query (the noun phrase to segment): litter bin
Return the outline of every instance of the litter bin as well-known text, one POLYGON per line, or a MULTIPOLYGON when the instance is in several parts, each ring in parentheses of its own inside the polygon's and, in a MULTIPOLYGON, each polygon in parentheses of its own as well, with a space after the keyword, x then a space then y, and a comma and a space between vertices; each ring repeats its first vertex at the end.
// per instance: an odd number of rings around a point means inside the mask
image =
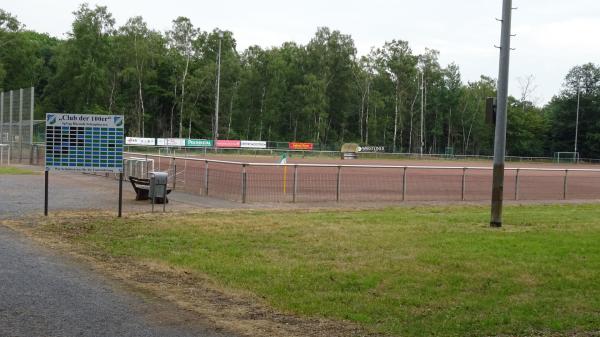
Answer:
POLYGON ((149 180, 150 180, 149 192, 149 196, 151 200, 152 204, 157 203, 167 203, 166 197, 167 193, 168 173, 166 172, 150 172, 149 180))

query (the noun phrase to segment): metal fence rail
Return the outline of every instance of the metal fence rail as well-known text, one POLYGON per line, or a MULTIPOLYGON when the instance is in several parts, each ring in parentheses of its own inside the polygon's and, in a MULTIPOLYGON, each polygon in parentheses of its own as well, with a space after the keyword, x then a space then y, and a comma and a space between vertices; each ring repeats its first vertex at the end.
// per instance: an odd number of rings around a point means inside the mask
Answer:
MULTIPOLYGON (((156 169, 169 172, 173 189, 189 193, 242 202, 314 202, 337 201, 477 201, 490 199, 492 167, 465 167, 415 166, 308 164, 291 164, 251 163, 131 153, 125 156, 142 157, 153 160, 156 169)), ((600 199, 600 170, 590 169, 514 168, 506 168, 504 198, 508 200, 543 200, 600 199)))

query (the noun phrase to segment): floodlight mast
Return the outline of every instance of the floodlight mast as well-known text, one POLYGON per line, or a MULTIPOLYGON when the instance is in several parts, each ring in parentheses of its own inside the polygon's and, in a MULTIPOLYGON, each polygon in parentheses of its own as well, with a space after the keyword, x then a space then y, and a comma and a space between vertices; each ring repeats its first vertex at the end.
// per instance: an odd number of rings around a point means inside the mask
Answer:
POLYGON ((574 148, 575 156, 577 156, 578 150, 578 137, 579 125, 580 105, 580 91, 581 93, 580 84, 581 84, 580 79, 578 79, 577 88, 577 99, 576 120, 576 126, 575 131, 574 148))
POLYGON ((499 72, 497 92, 497 110, 495 136, 493 171, 492 193, 491 216, 490 227, 502 227, 502 215, 504 184, 505 152, 506 142, 507 109, 508 91, 508 82, 510 62, 511 40, 512 0, 503 0, 501 38, 499 65, 499 72))
POLYGON ((221 52, 222 42, 224 35, 224 31, 218 31, 219 43, 218 47, 217 66, 217 76, 216 91, 215 114, 213 129, 214 144, 213 145, 216 150, 217 145, 219 126, 219 116, 220 86, 221 64, 221 52))

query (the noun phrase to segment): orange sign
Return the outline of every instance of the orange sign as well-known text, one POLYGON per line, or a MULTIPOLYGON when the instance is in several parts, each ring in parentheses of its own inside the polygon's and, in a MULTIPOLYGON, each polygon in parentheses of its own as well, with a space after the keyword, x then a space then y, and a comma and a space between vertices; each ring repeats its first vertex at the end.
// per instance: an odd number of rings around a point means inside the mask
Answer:
POLYGON ((313 150, 314 146, 314 144, 312 143, 306 143, 290 142, 289 145, 289 149, 294 150, 309 150, 309 151, 313 150))

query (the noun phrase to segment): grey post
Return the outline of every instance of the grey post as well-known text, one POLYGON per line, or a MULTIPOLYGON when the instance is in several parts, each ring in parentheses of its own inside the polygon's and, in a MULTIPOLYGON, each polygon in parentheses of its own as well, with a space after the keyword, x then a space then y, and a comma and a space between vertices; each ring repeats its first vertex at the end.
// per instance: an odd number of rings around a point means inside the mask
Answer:
POLYGON ((22 133, 23 129, 23 88, 19 89, 19 128, 18 132, 19 136, 19 163, 22 163, 23 155, 23 137, 22 133))
POLYGON ((341 166, 338 166, 337 175, 336 193, 336 201, 339 202, 340 200, 341 179, 341 166))
POLYGON ((465 199, 466 180, 466 173, 467 169, 465 166, 463 169, 462 177, 461 194, 461 201, 464 201, 465 199))
MULTIPOLYGON (((8 113, 9 119, 9 127, 8 138, 7 143, 9 144, 9 148, 12 147, 13 127, 13 92, 11 89, 9 97, 9 109, 8 113)), ((9 160, 11 154, 9 152, 9 160)))
POLYGON ((508 82, 510 62, 510 50, 512 6, 512 0, 503 0, 502 21, 500 54, 499 69, 497 103, 497 109, 495 137, 492 191, 491 216, 490 227, 502 227, 502 215, 504 183, 505 154, 506 138, 507 106, 508 86, 508 82))
POLYGON ((246 164, 242 164, 242 187, 241 185, 242 193, 242 203, 246 203, 247 193, 247 179, 246 164))
POLYGON ((404 167, 403 175, 403 179, 402 196, 402 201, 404 201, 406 200, 407 182, 407 167, 404 167))
POLYGON ((4 122, 4 92, 0 92, 0 145, 3 141, 3 136, 4 132, 3 128, 4 122))
POLYGON ((563 199, 566 200, 567 198, 567 190, 568 178, 568 174, 569 170, 567 168, 565 171, 563 186, 563 199))
POLYGON ((176 189, 177 175, 177 166, 175 158, 173 158, 173 191, 177 190, 176 189))
POLYGON ((205 160, 205 170, 204 175, 205 191, 205 195, 208 196, 209 190, 209 164, 208 160, 205 160))
POLYGON ((33 145, 34 141, 33 136, 33 131, 34 111, 34 98, 35 88, 33 87, 31 87, 30 106, 30 123, 29 127, 30 131, 30 145, 34 146, 33 145))
POLYGON ((516 170, 515 183, 515 200, 519 200, 519 177, 520 169, 518 169, 516 170))
POLYGON ((295 204, 296 200, 297 192, 298 174, 298 166, 296 165, 294 165, 294 179, 293 196, 293 201, 295 204))

